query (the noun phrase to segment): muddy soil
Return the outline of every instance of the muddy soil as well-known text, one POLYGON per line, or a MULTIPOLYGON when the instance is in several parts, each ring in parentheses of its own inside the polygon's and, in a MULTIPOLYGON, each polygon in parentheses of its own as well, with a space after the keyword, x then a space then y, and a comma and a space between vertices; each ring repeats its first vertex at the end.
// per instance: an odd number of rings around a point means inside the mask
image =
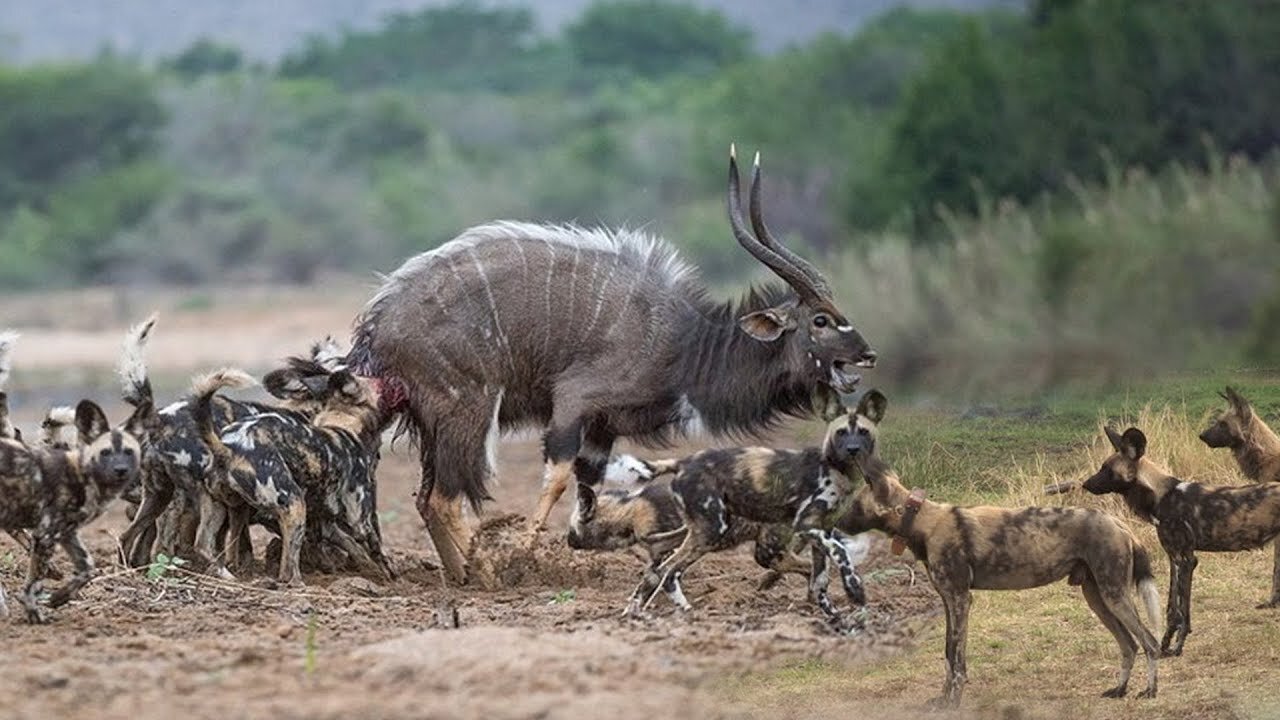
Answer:
MULTIPOLYGON (((417 473, 409 452, 386 455, 379 476, 384 534, 400 578, 388 584, 341 576, 308 576, 304 591, 274 590, 261 577, 230 584, 173 570, 157 580, 122 570, 114 560, 115 539, 127 523, 120 506, 85 532, 101 573, 79 600, 53 613, 51 625, 27 626, 11 597, 12 618, 0 621, 0 665, 7 690, 0 694, 0 717, 7 718, 337 718, 455 718, 741 716, 757 714, 706 688, 723 676, 816 658, 856 666, 877 660, 910 642, 914 620, 936 614, 936 600, 926 583, 878 541, 864 570, 871 606, 864 630, 852 637, 836 636, 820 622, 799 578, 789 577, 765 592, 754 589, 763 573, 751 560, 749 547, 703 560, 687 575, 686 588, 695 611, 682 616, 660 597, 645 620, 624 620, 619 615, 644 563, 631 552, 589 553, 569 551, 562 538, 570 497, 561 501, 549 531, 529 547, 524 540, 523 516, 536 500, 539 461, 535 443, 517 440, 501 448, 502 480, 478 537, 474 580, 462 589, 444 583, 412 502, 417 473)), ((5 536, 0 539, 0 580, 12 594, 20 588, 26 555, 5 536)))

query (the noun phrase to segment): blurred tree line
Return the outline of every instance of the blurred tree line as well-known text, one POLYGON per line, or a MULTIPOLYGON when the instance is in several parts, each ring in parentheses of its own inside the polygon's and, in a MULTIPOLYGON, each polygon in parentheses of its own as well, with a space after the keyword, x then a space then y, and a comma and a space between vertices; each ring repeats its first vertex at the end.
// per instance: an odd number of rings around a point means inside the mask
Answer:
MULTIPOLYGON (((272 68, 247 61, 236 48, 206 39, 152 68, 107 53, 92 63, 0 68, 0 283, 7 288, 109 281, 203 282, 231 277, 306 282, 322 269, 385 270, 407 255, 443 242, 467 225, 499 217, 652 227, 682 246, 713 278, 730 279, 749 266, 726 233, 722 195, 726 145, 765 149, 771 223, 824 254, 863 248, 887 228, 916 244, 949 244, 948 217, 985 212, 993 198, 1053 206, 1135 165, 1158 177, 1165 168, 1205 166, 1216 156, 1264 157, 1280 142, 1280 4, 1182 0, 1033 0, 1021 11, 892 10, 850 37, 829 35, 771 56, 755 52, 750 34, 716 13, 665 0, 600 0, 556 36, 539 33, 531 10, 463 2, 390 15, 379 28, 313 38, 272 68)), ((1048 293, 1064 296, 1090 240, 1069 228, 1049 233, 1040 267, 1048 293)))

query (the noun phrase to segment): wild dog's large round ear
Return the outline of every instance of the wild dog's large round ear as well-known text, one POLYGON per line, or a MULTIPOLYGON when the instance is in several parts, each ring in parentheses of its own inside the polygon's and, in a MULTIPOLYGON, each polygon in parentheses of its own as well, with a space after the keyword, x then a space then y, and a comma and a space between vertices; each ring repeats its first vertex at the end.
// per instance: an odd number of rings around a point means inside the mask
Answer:
POLYGON ((1243 418, 1249 417, 1252 413, 1252 408, 1249 402, 1231 386, 1227 386, 1223 397, 1227 399, 1235 411, 1243 418))
POLYGON ((1142 457, 1145 453, 1147 442, 1145 435, 1137 428, 1131 427, 1125 431, 1121 439, 1121 452, 1131 460, 1136 460, 1142 457))
POLYGON ((99 437, 110 430, 109 422, 103 410, 95 402, 86 399, 80 401, 76 408, 75 415, 75 423, 80 436, 81 444, 90 444, 99 437))
POLYGON ((125 431, 136 437, 140 438, 157 425, 158 419, 154 404, 148 400, 143 400, 134 410, 124 424, 125 431))
POLYGON ((1113 448, 1116 452, 1120 452, 1123 446, 1122 437, 1118 431, 1117 431, 1109 425, 1104 428, 1104 431, 1113 448))
POLYGON ((859 402, 856 411, 857 413, 866 417, 873 423, 878 424, 883 420, 887 409, 887 397, 877 389, 869 389, 862 397, 859 402))
POLYGON ((357 400, 361 398, 361 390, 359 382, 355 376, 350 372, 346 370, 340 370, 334 372, 328 376, 327 385, 329 390, 349 400, 357 400))

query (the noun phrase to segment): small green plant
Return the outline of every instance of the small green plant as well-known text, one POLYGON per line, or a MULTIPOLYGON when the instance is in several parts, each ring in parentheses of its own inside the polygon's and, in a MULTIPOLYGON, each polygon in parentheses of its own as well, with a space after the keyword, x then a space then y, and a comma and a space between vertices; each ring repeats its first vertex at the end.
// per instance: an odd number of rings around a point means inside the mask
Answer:
POLYGON ((317 642, 316 638, 318 625, 316 614, 312 613, 308 615, 306 635, 304 642, 304 670, 305 674, 309 675, 313 674, 316 668, 317 642))
POLYGON ((563 589, 554 594, 548 604, 563 604, 571 602, 576 599, 576 592, 572 589, 563 589))
POLYGON ((174 577, 174 573, 186 564, 185 560, 179 557, 159 553, 148 566, 146 576, 149 581, 156 583, 176 584, 181 579, 174 577))
POLYGON ((0 556, 0 569, 8 571, 14 570, 17 566, 16 559, 12 551, 8 551, 2 556, 0 556))

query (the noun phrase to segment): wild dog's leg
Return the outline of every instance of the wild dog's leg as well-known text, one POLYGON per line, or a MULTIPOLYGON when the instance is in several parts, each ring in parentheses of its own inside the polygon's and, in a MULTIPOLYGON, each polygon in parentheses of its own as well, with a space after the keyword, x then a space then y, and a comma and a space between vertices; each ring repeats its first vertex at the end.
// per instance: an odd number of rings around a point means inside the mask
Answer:
POLYGON ((1183 563, 1184 566, 1180 574, 1180 604, 1182 612, 1182 622, 1169 653, 1174 655, 1180 655, 1187 636, 1192 632, 1191 593, 1194 572, 1198 564, 1198 560, 1192 553, 1188 553, 1183 563))
POLYGON ((48 560, 55 542, 51 532, 51 518, 42 517, 40 525, 33 534, 28 567, 27 580, 21 598, 29 622, 36 624, 45 622, 46 616, 38 601, 39 597, 43 590, 43 580, 47 576, 48 560))
POLYGON ((1138 645, 1120 620, 1111 612, 1103 598, 1093 577, 1089 574, 1081 584, 1086 603, 1114 638, 1120 650, 1121 656, 1121 663, 1118 685, 1105 691, 1101 696, 1111 698, 1125 697, 1138 645))
POLYGON ((829 621, 838 629, 843 629, 843 621, 830 599, 828 591, 829 581, 829 576, 827 568, 827 555, 826 550, 816 543, 810 545, 812 559, 809 586, 809 594, 810 600, 817 604, 829 621))
POLYGON ((943 597, 947 619, 946 624, 945 655, 947 670, 942 696, 939 700, 939 704, 950 706, 958 705, 961 700, 967 677, 966 644, 967 638, 967 625, 971 596, 970 591, 966 588, 961 589, 945 581, 941 583, 936 581, 935 586, 943 597))
POLYGON ((762 525, 756 537, 754 559, 758 565, 771 571, 757 584, 757 590, 764 590, 773 586, 787 573, 802 575, 806 577, 811 575, 812 563, 798 557, 792 547, 795 538, 794 533, 789 526, 779 523, 762 525))
POLYGON ((866 555, 866 538, 853 539, 833 530, 810 529, 805 534, 817 547, 822 547, 835 563, 847 596, 855 605, 866 605, 865 590, 856 571, 857 564, 866 555))
POLYGON ((206 566, 206 572, 228 579, 235 579, 226 567, 223 558, 223 552, 219 552, 217 546, 218 533, 227 517, 227 507, 207 491, 202 491, 200 499, 200 522, 197 532, 195 553, 206 566))
POLYGON ((0 619, 6 619, 9 617, 9 613, 6 594, 2 584, 0 584, 0 619))
POLYGON ((1268 601, 1257 606, 1258 609, 1263 609, 1274 608, 1280 606, 1280 537, 1273 541, 1273 569, 1271 591, 1271 595, 1268 601))
POLYGON ((706 540, 706 532, 702 523, 691 524, 681 545, 666 559, 647 568, 642 580, 632 595, 624 616, 637 616, 650 604, 660 588, 666 589, 673 602, 683 611, 692 609, 684 597, 680 582, 681 575, 688 567, 705 553, 709 544, 706 540))
POLYGON ((153 473, 148 473, 143 484, 142 501, 132 521, 120 538, 120 543, 124 556, 121 561, 130 567, 143 567, 151 561, 150 552, 152 548, 152 542, 143 542, 148 531, 152 533, 151 538, 154 542, 155 524, 157 519, 169 506, 174 494, 174 487, 166 480, 160 482, 158 477, 153 480, 153 473))
POLYGON ((94 566, 91 555, 84 547, 78 533, 74 531, 59 543, 72 559, 74 568, 74 573, 71 579, 62 587, 52 593, 49 600, 49 607, 54 608, 62 606, 75 597, 82 588, 91 580, 94 570, 94 566))
POLYGON ((246 505, 241 505, 233 508, 227 508, 227 526, 226 545, 222 554, 230 564, 234 574, 241 575, 252 571, 254 558, 251 546, 247 548, 248 526, 254 512, 253 508, 246 505))
MULTIPOLYGON (((1099 587, 1100 593, 1109 610, 1122 624, 1129 635, 1136 639, 1143 649, 1147 659, 1147 686, 1137 697, 1142 698, 1154 698, 1157 694, 1157 664, 1160 653, 1154 637, 1142 623, 1132 599, 1129 575, 1127 572, 1124 577, 1115 579, 1114 583, 1099 587)), ((1187 589, 1190 586, 1188 573, 1187 589)), ((1182 650, 1180 639, 1178 649, 1182 650)))

